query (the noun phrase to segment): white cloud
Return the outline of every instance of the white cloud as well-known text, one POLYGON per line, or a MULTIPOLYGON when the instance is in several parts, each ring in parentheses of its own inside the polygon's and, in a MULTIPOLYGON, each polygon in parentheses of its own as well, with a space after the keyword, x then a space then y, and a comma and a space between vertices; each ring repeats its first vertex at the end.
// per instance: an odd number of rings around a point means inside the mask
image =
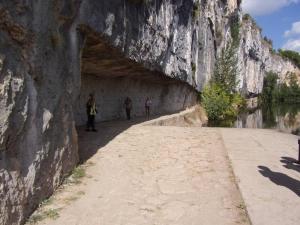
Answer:
POLYGON ((290 39, 284 44, 283 49, 286 49, 300 52, 300 38, 298 39, 290 39))
POLYGON ((296 21, 291 25, 291 29, 286 31, 285 30, 284 36, 285 38, 289 38, 288 39, 285 44, 284 44, 282 48, 285 49, 296 51, 300 52, 300 21, 296 21))
POLYGON ((292 28, 289 30, 285 31, 284 35, 285 37, 289 37, 295 35, 300 35, 300 21, 296 21, 298 22, 294 22, 292 25, 292 28))
POLYGON ((244 11, 251 14, 252 15, 264 15, 272 13, 280 9, 293 3, 299 3, 300 1, 300 0, 243 0, 242 3, 242 7, 244 11))

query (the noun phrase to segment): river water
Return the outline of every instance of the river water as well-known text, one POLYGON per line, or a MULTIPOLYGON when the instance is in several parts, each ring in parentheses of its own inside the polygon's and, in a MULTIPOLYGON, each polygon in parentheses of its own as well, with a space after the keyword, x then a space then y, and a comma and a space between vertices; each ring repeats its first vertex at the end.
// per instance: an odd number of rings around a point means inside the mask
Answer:
POLYGON ((229 127, 241 128, 264 129, 275 129, 282 132, 295 134, 300 136, 300 104, 278 104, 276 105, 266 105, 250 112, 242 113, 234 120, 229 120, 218 123, 210 124, 210 126, 229 127))

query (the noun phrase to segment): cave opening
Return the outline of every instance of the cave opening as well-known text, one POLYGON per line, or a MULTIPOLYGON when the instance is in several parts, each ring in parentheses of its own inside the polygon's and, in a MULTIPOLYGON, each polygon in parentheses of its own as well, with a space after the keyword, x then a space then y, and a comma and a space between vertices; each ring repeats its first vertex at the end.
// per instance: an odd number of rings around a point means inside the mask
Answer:
POLYGON ((76 102, 74 115, 78 132, 80 160, 84 161, 91 157, 96 151, 133 123, 137 123, 146 119, 145 112, 145 102, 148 96, 152 101, 151 116, 163 115, 177 112, 196 104, 197 98, 197 93, 193 88, 183 82, 168 77, 164 74, 147 69, 141 64, 135 62, 125 57, 121 51, 111 45, 99 34, 89 29, 85 29, 83 35, 85 39, 81 55, 81 85, 80 94, 76 102), (96 127, 98 131, 97 135, 86 135, 84 131, 87 120, 86 103, 90 93, 94 93, 98 111, 96 118, 96 127), (126 122, 126 113, 124 107, 124 101, 127 96, 131 98, 132 102, 132 116, 133 120, 130 123, 126 122), (94 143, 94 146, 88 146, 87 143, 94 143), (83 148, 85 152, 81 152, 83 148))
POLYGON ((76 125, 85 125, 87 120, 85 104, 90 93, 94 94, 96 98, 96 104, 98 109, 98 113, 96 117, 96 122, 117 120, 121 120, 126 118, 124 107, 124 101, 127 96, 131 98, 133 103, 132 114, 133 118, 145 116, 145 109, 144 105, 147 97, 150 97, 152 101, 151 115, 162 115, 177 112, 195 104, 197 97, 196 93, 193 88, 183 82, 168 77, 161 73, 147 69, 141 64, 135 62, 125 57, 117 48, 113 47, 103 38, 98 33, 86 28, 84 32, 85 40, 81 56, 81 88, 75 111, 75 115, 76 125))

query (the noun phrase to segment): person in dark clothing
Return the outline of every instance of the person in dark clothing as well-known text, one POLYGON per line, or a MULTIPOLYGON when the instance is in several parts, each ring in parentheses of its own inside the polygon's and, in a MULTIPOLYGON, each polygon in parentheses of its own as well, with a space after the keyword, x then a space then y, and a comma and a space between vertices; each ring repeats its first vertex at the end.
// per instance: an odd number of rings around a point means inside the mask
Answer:
POLYGON ((89 98, 86 104, 87 116, 88 118, 86 131, 90 131, 90 128, 92 128, 92 131, 96 132, 97 130, 95 128, 95 117, 97 113, 95 98, 93 94, 91 94, 90 93, 89 98))
POLYGON ((145 102, 145 108, 146 116, 149 120, 150 116, 150 107, 152 106, 152 102, 150 98, 148 96, 145 102))
POLYGON ((126 112, 127 120, 130 120, 131 118, 132 101, 128 96, 127 98, 126 98, 124 103, 126 112))

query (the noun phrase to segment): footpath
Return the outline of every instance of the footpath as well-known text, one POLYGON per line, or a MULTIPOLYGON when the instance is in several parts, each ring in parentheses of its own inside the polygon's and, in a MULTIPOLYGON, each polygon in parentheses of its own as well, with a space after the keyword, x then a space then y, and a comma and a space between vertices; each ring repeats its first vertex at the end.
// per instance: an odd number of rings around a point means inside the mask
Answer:
POLYGON ((221 129, 223 140, 231 161, 236 179, 244 200, 251 220, 253 225, 295 225, 300 224, 300 165, 295 163, 298 156, 298 137, 296 136, 282 133, 272 130, 246 129, 221 129))
POLYGON ((31 223, 47 225, 59 225, 63 224, 74 225, 232 225, 236 224, 271 225, 298 225, 300 220, 300 166, 293 163, 297 154, 297 137, 292 135, 284 134, 269 130, 256 130, 165 126, 151 126, 149 122, 145 124, 135 124, 123 121, 98 124, 99 133, 87 133, 79 129, 80 153, 82 158, 86 160, 83 166, 85 170, 80 181, 65 185, 46 202, 31 218, 31 223))

